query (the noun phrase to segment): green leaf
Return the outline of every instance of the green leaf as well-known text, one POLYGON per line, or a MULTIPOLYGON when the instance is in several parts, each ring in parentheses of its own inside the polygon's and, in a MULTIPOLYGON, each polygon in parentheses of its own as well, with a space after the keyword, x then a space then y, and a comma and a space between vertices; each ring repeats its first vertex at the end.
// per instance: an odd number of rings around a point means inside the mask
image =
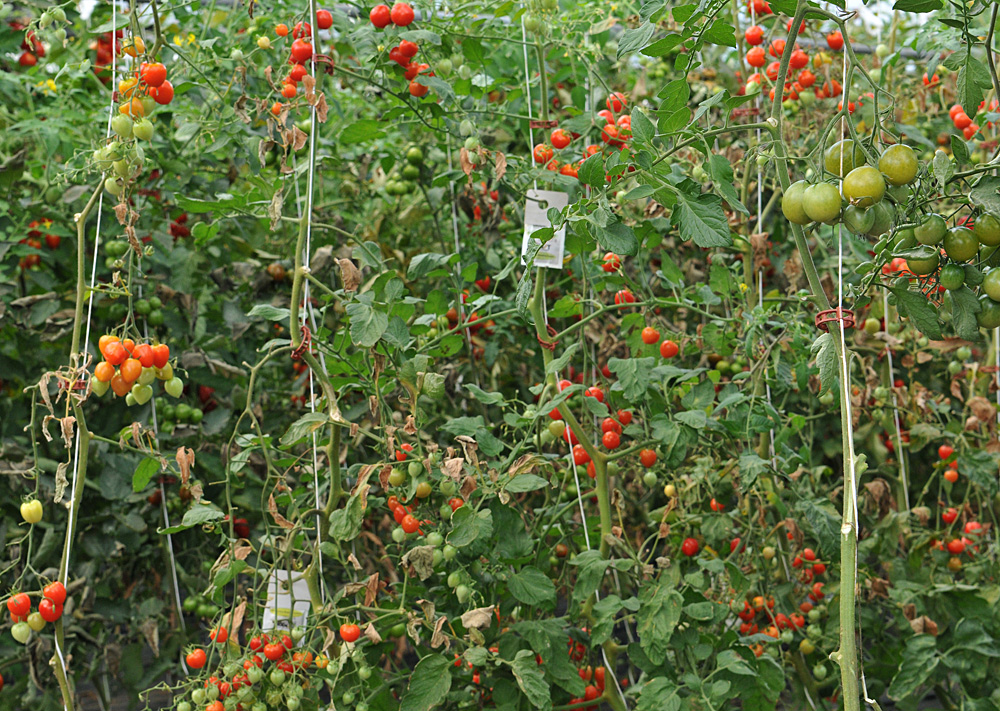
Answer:
POLYGON ((721 197, 732 207, 745 215, 749 215, 749 211, 741 202, 733 184, 734 174, 731 163, 724 155, 712 154, 706 165, 714 187, 721 197))
POLYGON ((659 107, 658 114, 663 115, 668 115, 687 106, 691 94, 690 86, 685 79, 675 79, 667 84, 660 92, 658 96, 662 97, 662 102, 659 107))
POLYGON ((220 510, 209 504, 202 503, 194 506, 186 512, 180 524, 164 529, 158 529, 159 534, 173 534, 200 525, 225 518, 225 514, 220 510))
POLYGON ((822 499, 813 500, 807 499, 802 499, 797 502, 795 509, 804 519, 813 532, 825 557, 834 556, 839 552, 840 542, 840 518, 828 500, 822 499))
POLYGON ((647 583, 640 595, 640 606, 636 618, 636 628, 642 649, 654 664, 662 664, 670 647, 670 639, 680 618, 683 602, 683 598, 674 585, 661 577, 654 583, 647 583))
POLYGON ((465 386, 477 400, 486 404, 500 404, 504 402, 504 397, 502 393, 496 392, 488 392, 474 384, 468 383, 465 386))
POLYGON ((683 609, 683 613, 689 617, 696 620, 703 621, 711 620, 713 618, 716 606, 715 604, 709 601, 686 604, 683 609))
POLYGON ((969 152, 967 144, 959 135, 952 135, 950 140, 952 153, 958 166, 969 162, 969 152))
POLYGON ((943 9, 943 0, 898 0, 893 7, 894 10, 903 12, 922 13, 934 12, 943 9))
POLYGON ((527 605, 538 605, 544 603, 554 603, 556 594, 555 586, 551 579, 535 567, 527 566, 508 579, 508 588, 514 598, 527 605))
POLYGON ((436 270, 446 267, 452 255, 447 255, 430 252, 417 255, 410 261, 407 270, 407 280, 415 281, 427 276, 436 270))
POLYGON ((595 236, 602 247, 619 255, 635 256, 638 252, 639 243, 632 228, 621 222, 614 222, 603 228, 594 226, 595 236))
POLYGON ((980 449, 971 448, 963 451, 958 458, 959 471, 968 478, 971 483, 981 488, 990 496, 994 496, 998 491, 998 459, 996 454, 980 449))
POLYGON ((363 519, 364 511, 360 494, 350 496, 345 506, 332 512, 330 516, 329 534, 331 538, 337 541, 351 541, 360 534, 363 519))
POLYGON ((451 520, 453 528, 447 539, 448 543, 457 548, 468 546, 481 537, 488 537, 492 531, 492 514, 488 509, 476 512, 469 506, 463 506, 455 511, 451 520))
POLYGON ((969 195, 970 202, 995 217, 1000 218, 1000 178, 993 176, 983 176, 971 190, 969 195))
POLYGON ((388 327, 388 315, 372 306, 373 295, 369 293, 360 295, 359 299, 346 305, 345 310, 350 320, 350 335, 354 345, 363 348, 373 347, 380 339, 388 327), (369 297, 365 301, 364 297, 369 297))
POLYGON ((735 29, 731 23, 723 19, 719 18, 714 21, 711 26, 702 33, 702 38, 707 42, 718 45, 733 47, 737 46, 735 34, 735 29))
POLYGON ((442 654, 436 654, 432 653, 419 661, 415 666, 410 676, 408 687, 400 703, 400 711, 429 711, 443 702, 451 688, 452 680, 450 668, 453 663, 442 654))
POLYGON ((290 317, 290 313, 289 309, 276 307, 269 304, 258 304, 253 307, 247 316, 251 318, 258 317, 273 321, 287 321, 290 317))
POLYGON ((604 166, 604 159, 602 153, 596 153, 588 158, 583 162, 578 170, 578 177, 579 181, 592 187, 603 188, 606 184, 606 172, 604 166))
POLYGON ((545 681, 543 672, 536 661, 534 652, 523 649, 518 651, 511 665, 511 669, 519 687, 534 708, 545 709, 550 709, 552 705, 549 684, 545 681))
POLYGON ((655 128, 652 122, 638 106, 632 108, 631 117, 631 128, 634 139, 643 142, 651 142, 655 135, 655 128))
POLYGON ((965 61, 958 71, 956 87, 957 91, 957 99, 967 114, 974 117, 978 111, 984 95, 984 90, 991 87, 992 82, 989 72, 983 63, 977 59, 969 51, 965 57, 965 61))
POLYGON ((561 356, 552 360, 546 367, 546 374, 558 373, 565 369, 572 359, 578 349, 580 344, 578 342, 572 344, 567 347, 561 356))
POLYGON ((619 36, 617 58, 619 59, 625 55, 642 49, 647 46, 655 31, 655 26, 649 22, 645 22, 635 29, 627 29, 619 36))
POLYGON ((822 391, 833 391, 836 381, 839 374, 837 356, 833 338, 830 333, 821 333, 811 346, 811 356, 816 362, 819 372, 822 391))
POLYGON ((891 292, 897 297, 897 306, 902 315, 908 317, 919 331, 931 339, 939 340, 943 338, 935 307, 931 305, 924 295, 901 288, 892 288, 891 292))
POLYGON ((346 126, 340 133, 338 137, 341 143, 352 144, 364 143, 375 139, 384 137, 385 133, 381 129, 383 125, 380 121, 369 119, 366 119, 357 121, 346 126))
POLYGON ((641 688, 635 711, 678 711, 681 707, 681 700, 678 694, 678 688, 674 682, 665 677, 655 677, 641 688))
POLYGON ((608 364, 609 370, 616 375, 621 386, 624 397, 632 402, 644 397, 652 379, 652 371, 658 361, 652 357, 642 357, 625 359, 613 358, 609 359, 608 364))
POLYGON ((933 684, 932 675, 939 663, 936 648, 936 638, 930 635, 916 635, 907 640, 899 670, 893 678, 888 689, 888 696, 895 700, 901 700, 912 695, 924 684, 933 684))
POLYGON ((503 488, 510 493, 521 493, 538 490, 548 486, 549 482, 545 479, 536 475, 530 474, 521 474, 512 478, 508 484, 503 488))
POLYGON ((692 240, 698 247, 718 247, 732 245, 727 219, 721 205, 721 200, 717 195, 703 194, 694 199, 688 194, 677 191, 677 204, 672 215, 672 223, 679 228, 681 238, 685 241, 692 240))
POLYGON ((314 413, 307 413, 291 424, 282 437, 280 443, 286 446, 294 444, 303 440, 312 433, 331 421, 326 413, 316 412, 314 413))
POLYGON ((980 312, 982 308, 974 292, 967 286, 963 285, 961 288, 947 292, 952 304, 952 321, 955 328, 956 335, 960 338, 972 341, 980 339, 980 334, 976 314, 980 312))
POLYGON ((580 554, 569 563, 578 567, 577 579, 573 591, 573 599, 578 602, 586 599, 597 590, 606 571, 609 561, 605 560, 597 550, 589 550, 580 554))
POLYGON ((954 161, 942 150, 935 151, 932 163, 933 173, 938 184, 943 188, 951 177, 955 174, 956 170, 954 161))
POLYGON ((149 457, 145 457, 138 465, 133 475, 132 483, 133 491, 137 493, 143 490, 154 476, 159 472, 161 467, 159 460, 149 457))

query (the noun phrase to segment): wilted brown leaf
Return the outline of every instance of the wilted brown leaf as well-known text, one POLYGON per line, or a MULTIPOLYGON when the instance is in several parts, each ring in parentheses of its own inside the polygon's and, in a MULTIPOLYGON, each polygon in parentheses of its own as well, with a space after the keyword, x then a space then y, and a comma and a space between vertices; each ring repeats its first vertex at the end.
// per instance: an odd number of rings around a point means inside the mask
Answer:
POLYGON ((361 282, 361 274, 357 267, 352 260, 344 258, 339 258, 335 260, 340 268, 344 291, 351 292, 356 291, 361 282))

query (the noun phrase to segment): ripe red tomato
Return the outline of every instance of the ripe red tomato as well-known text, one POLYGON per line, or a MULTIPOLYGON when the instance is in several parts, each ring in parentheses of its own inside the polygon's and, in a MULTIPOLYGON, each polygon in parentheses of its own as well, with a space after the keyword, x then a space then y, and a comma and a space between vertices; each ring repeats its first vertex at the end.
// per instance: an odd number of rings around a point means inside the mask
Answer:
POLYGON ((965 113, 963 108, 961 104, 954 104, 949 110, 949 116, 953 121, 958 114, 965 113))
POLYGON ((317 27, 320 29, 329 29, 332 25, 333 21, 331 12, 325 9, 317 10, 316 17, 317 27))
POLYGON ((710 501, 710 509, 715 512, 720 512, 724 510, 724 505, 718 501, 713 497, 710 501))
POLYGON ((153 97, 157 104, 164 105, 170 104, 174 97, 174 90, 172 85, 169 80, 164 80, 159 86, 150 89, 149 95, 153 97))
POLYGON ((313 55, 313 46, 307 39, 297 39, 292 43, 291 50, 291 57, 295 63, 302 64, 310 59, 313 55))
POLYGON ((153 367, 154 363, 154 355, 152 346, 144 343, 144 344, 137 345, 133 351, 133 357, 138 360, 143 368, 153 367))
POLYGON ((204 667, 207 661, 207 656, 205 651, 201 648, 190 651, 186 656, 186 665, 192 669, 200 669, 204 667))
POLYGON ((657 455, 655 451, 650 449, 644 449, 640 451, 640 461, 645 468, 650 468, 657 462, 657 455))
POLYGON ((219 627, 212 630, 209 635, 210 639, 220 644, 225 643, 228 638, 228 631, 223 627, 219 627))
POLYGON ((785 39, 774 39, 769 46, 768 52, 772 57, 779 58, 781 57, 784 51, 786 44, 785 39))
POLYGON ((603 433, 602 442, 605 447, 610 450, 615 450, 620 446, 621 442, 619 434, 613 431, 603 433))
POLYGON ((276 661, 282 657, 285 653, 286 649, 282 644, 273 643, 269 643, 264 646, 264 656, 271 661, 276 661))
POLYGON ((938 455, 940 459, 944 460, 949 459, 953 455, 954 451, 953 447, 948 444, 941 444, 938 449, 938 455))
POLYGON ((574 462, 577 466, 581 466, 592 460, 582 445, 576 444, 573 448, 572 453, 574 462))
POLYGON ((37 65, 37 56, 30 52, 24 51, 19 57, 18 62, 20 66, 25 67, 31 67, 37 65))
POLYGON ((283 85, 281 93, 284 98, 289 99, 293 99, 297 94, 297 89, 294 83, 288 82, 283 85))
POLYGON ((763 67, 766 62, 766 54, 763 47, 755 46, 750 49, 746 54, 746 60, 749 65, 758 68, 763 67))
POLYGON ((630 290, 626 289, 617 291, 614 297, 614 303, 617 305, 635 303, 636 299, 630 290))
POLYGON ((602 433, 613 432, 620 434, 622 430, 622 425, 612 417, 606 417, 601 424, 602 433))
POLYGON ((660 333, 655 328, 647 326, 641 331, 641 338, 644 343, 648 345, 653 344, 658 342, 660 338, 660 333))
POLYGON ((692 557, 698 553, 700 547, 698 541, 694 538, 689 537, 684 540, 681 547, 681 551, 685 556, 692 557))
POLYGON ((572 139, 569 133, 562 129, 556 129, 550 133, 550 141, 553 147, 560 150, 566 148, 570 143, 572 139))
POLYGON ((11 615, 18 617, 26 616, 31 611, 31 602, 29 596, 25 593, 16 593, 7 600, 7 607, 11 615))
POLYGON ((982 524, 976 521, 970 521, 965 524, 964 531, 966 534, 973 535, 981 535, 983 532, 983 528, 982 524))
POLYGON ((809 62, 809 57, 807 53, 802 50, 796 49, 790 57, 789 66, 793 69, 801 69, 807 66, 809 62))
POLYGON ((837 51, 841 50, 844 45, 844 40, 843 36, 839 30, 830 33, 825 37, 828 45, 832 50, 837 51))
POLYGON ((624 94, 620 92, 615 92, 606 99, 606 105, 608 110, 619 114, 627 105, 627 100, 624 94))
POLYGON ((541 164, 548 163, 552 158, 554 154, 552 147, 544 143, 540 143, 535 146, 533 151, 533 155, 535 162, 541 164))
POLYGON ((957 470, 953 469, 947 469, 944 474, 944 478, 950 483, 956 483, 959 477, 957 470))
MULTIPOLYGON (((466 503, 462 498, 454 497, 449 499, 448 503, 451 508, 453 512, 462 507, 466 503)), ((567 427, 568 433, 570 431, 567 427)))
POLYGON ((815 84, 816 78, 814 73, 808 69, 804 69, 798 76, 798 83, 805 88, 810 88, 815 84))
POLYGON ((379 29, 384 28, 390 24, 391 20, 391 12, 389 7, 383 4, 379 4, 372 8, 369 15, 369 18, 373 26, 379 29))
POLYGON ((43 597, 58 605, 63 605, 67 597, 67 593, 64 584, 58 581, 54 581, 43 588, 43 597))
POLYGON ((953 539, 947 543, 947 551, 953 555, 958 555, 965 551, 966 545, 961 539, 953 539))
POLYGON ((585 389, 584 396, 587 397, 593 397, 603 404, 605 397, 603 391, 597 386, 592 386, 586 390, 585 389))
POLYGON ((802 556, 805 560, 811 562, 816 559, 816 555, 812 548, 805 548, 803 551, 802 556))
POLYGON ((602 270, 609 273, 617 271, 621 268, 621 260, 619 256, 611 252, 607 252, 603 258, 602 270))
POLYGON ((751 25, 745 32, 745 39, 747 43, 754 46, 759 45, 763 42, 764 31, 763 28, 757 25, 751 25))
POLYGON ((390 12, 390 17, 393 24, 403 27, 408 26, 414 19, 414 12, 412 7, 406 3, 399 2, 394 4, 390 12))
POLYGON ((660 353, 662 358, 674 358, 679 352, 679 346, 674 341, 667 339, 662 342, 660 346, 660 353))
POLYGON ((957 519, 958 515, 958 511, 954 508, 949 508, 943 512, 941 517, 945 524, 951 525, 957 519))
POLYGON ((405 514, 400 522, 400 524, 405 533, 410 534, 417 531, 420 525, 418 519, 411 514, 405 514))
POLYGON ((413 448, 411 444, 407 443, 400 444, 400 449, 396 450, 395 456, 397 461, 401 462, 405 461, 407 457, 407 453, 411 452, 413 448))
POLYGON ((309 23, 298 22, 293 28, 292 35, 294 39, 297 39, 305 37, 310 37, 312 29, 309 23))

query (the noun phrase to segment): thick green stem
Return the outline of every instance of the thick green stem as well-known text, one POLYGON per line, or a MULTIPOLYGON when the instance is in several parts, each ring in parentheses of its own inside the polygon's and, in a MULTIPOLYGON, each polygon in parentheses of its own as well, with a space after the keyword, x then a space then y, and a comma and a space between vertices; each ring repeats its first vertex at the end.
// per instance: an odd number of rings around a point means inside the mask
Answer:
MULTIPOLYGON (((845 479, 841 536, 840 635, 840 649, 832 656, 839 662, 845 711, 860 711, 860 697, 856 632, 856 588, 857 568, 856 471, 849 411, 850 385, 848 378, 846 339, 843 322, 838 320, 839 333, 832 338, 839 368, 843 461, 845 479)), ((799 225, 791 224, 792 232, 814 299, 824 309, 829 309, 829 304, 802 229, 799 225)), ((790 185, 787 157, 781 135, 781 105, 777 94, 767 123, 774 139, 777 175, 783 192, 790 185)), ((789 62, 801 22, 809 7, 807 0, 798 0, 780 66, 776 86, 783 86, 787 75, 789 62)), ((844 87, 845 97, 849 87, 844 87)))

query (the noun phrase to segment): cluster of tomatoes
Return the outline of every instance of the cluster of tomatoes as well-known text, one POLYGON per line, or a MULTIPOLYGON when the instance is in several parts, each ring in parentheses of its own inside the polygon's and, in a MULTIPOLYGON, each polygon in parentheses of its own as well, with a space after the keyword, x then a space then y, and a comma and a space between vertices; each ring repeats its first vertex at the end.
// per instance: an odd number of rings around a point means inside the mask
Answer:
MULTIPOLYGON (((827 568, 826 564, 818 559, 816 553, 812 548, 807 547, 799 554, 794 556, 791 564, 793 569, 797 570, 801 569, 800 577, 800 581, 804 583, 811 583, 815 576, 822 575, 826 573, 827 568)), ((789 532, 789 536, 793 535, 789 532)))
MULTIPOLYGON (((966 113, 960 104, 954 104, 949 111, 949 116, 957 130, 961 131, 966 140, 971 140, 979 131, 980 127, 966 113)), ((990 102, 989 107, 989 111, 996 111, 1000 105, 995 99, 990 102)), ((979 110, 984 111, 987 107, 985 99, 980 105, 979 110)))
MULTIPOLYGON (((29 223, 29 230, 26 237, 19 240, 19 244, 24 244, 33 249, 41 250, 43 239, 46 246, 51 250, 57 249, 61 242, 61 237, 57 235, 42 233, 52 225, 52 219, 45 218, 41 220, 34 220, 29 223)), ((39 266, 41 262, 41 255, 37 253, 32 253, 20 258, 19 267, 24 270, 39 266)))
MULTIPOLYGON (((249 640, 242 655, 223 664, 221 668, 189 693, 190 701, 185 700, 178 703, 176 711, 194 711, 193 703, 205 711, 224 711, 235 708, 253 711, 280 708, 296 711, 303 702, 305 691, 310 688, 309 671, 313 669, 325 670, 330 662, 327 656, 306 650, 292 651, 304 633, 298 627, 289 634, 278 633, 256 635, 249 640)), ((191 670, 201 670, 209 662, 209 653, 202 648, 193 648, 186 654, 185 662, 191 670)), ((340 634, 344 640, 352 642, 360 637, 360 631, 356 625, 342 625, 340 634)), ((217 645, 224 645, 230 640, 226 628, 219 627, 211 631, 210 637, 217 645)))
POLYGON ((46 623, 54 623, 62 617, 65 602, 67 598, 67 592, 64 585, 58 580, 45 586, 42 591, 37 611, 32 611, 31 599, 27 593, 21 592, 13 594, 7 601, 7 607, 13 622, 11 633, 15 640, 22 644, 27 642, 32 632, 40 632, 44 627, 46 623))
MULTIPOLYGON (((19 66, 27 68, 36 65, 39 58, 44 58, 46 54, 45 46, 38 39, 33 32, 28 31, 21 43, 20 48, 22 51, 18 58, 18 62, 19 66)), ((20 32, 25 30, 27 26, 22 22, 15 20, 8 23, 9 27, 16 32, 20 32)), ((65 16, 63 12, 62 18, 65 22, 65 16)))
POLYGON ((111 80, 110 68, 112 65, 114 56, 118 53, 121 47, 119 41, 124 37, 124 29, 119 29, 114 32, 105 32, 90 45, 90 49, 95 51, 94 72, 105 85, 111 80))
MULTIPOLYGON (((797 101, 802 99, 804 105, 810 104, 813 99, 823 99, 839 96, 843 91, 842 85, 833 78, 817 87, 817 76, 809 67, 810 61, 817 70, 831 61, 828 55, 821 53, 812 58, 801 47, 796 46, 789 58, 789 72, 781 95, 782 101, 797 101)), ((756 24, 745 29, 744 38, 750 47, 745 56, 746 63, 757 70, 764 69, 763 73, 758 71, 750 75, 742 92, 752 94, 762 90, 767 83, 777 81, 780 70, 780 60, 785 50, 786 40, 779 38, 773 40, 764 48, 765 30, 756 24)), ((826 41, 831 50, 838 51, 843 48, 844 41, 841 33, 836 31, 827 34, 826 41)), ((769 89, 769 99, 774 100, 775 88, 769 89)), ((804 20, 800 27, 800 34, 806 29, 804 20)), ((854 112, 853 101, 848 110, 854 112)), ((785 28, 791 29, 791 20, 785 28)))
MULTIPOLYGON (((291 33, 293 40, 288 61, 291 66, 289 72, 282 81, 281 96, 288 100, 294 99, 298 93, 298 85, 308 74, 304 65, 313 58, 314 50, 311 40, 312 34, 312 27, 309 23, 297 22, 291 31, 286 24, 280 23, 275 26, 275 34, 282 39, 291 33)), ((326 30, 333 26, 333 18, 331 12, 321 8, 316 14, 316 25, 319 30, 326 30)), ((263 36, 258 39, 257 45, 262 49, 267 49, 271 46, 269 37, 263 36)), ((281 101, 272 104, 271 113, 276 116, 285 108, 281 101)))
MULTIPOLYGON (((435 76, 428 63, 413 61, 419 50, 419 46, 413 41, 402 39, 398 45, 390 49, 388 55, 389 60, 397 63, 403 70, 404 79, 409 82, 408 89, 410 95, 420 99, 429 92, 429 87, 420 83, 416 80, 419 75, 435 76)), ((382 4, 373 7, 369 14, 370 23, 377 29, 383 29, 390 24, 400 27, 407 27, 414 21, 414 10, 408 3, 396 3, 392 7, 382 4)))
POLYGON ((151 385, 155 380, 161 380, 166 394, 179 398, 183 391, 183 381, 174 375, 173 367, 169 362, 171 349, 165 344, 136 343, 130 338, 122 339, 108 333, 99 338, 99 349, 104 359, 95 366, 91 385, 95 394, 102 396, 110 389, 119 397, 125 397, 128 405, 143 405, 151 399, 153 392, 151 385))

